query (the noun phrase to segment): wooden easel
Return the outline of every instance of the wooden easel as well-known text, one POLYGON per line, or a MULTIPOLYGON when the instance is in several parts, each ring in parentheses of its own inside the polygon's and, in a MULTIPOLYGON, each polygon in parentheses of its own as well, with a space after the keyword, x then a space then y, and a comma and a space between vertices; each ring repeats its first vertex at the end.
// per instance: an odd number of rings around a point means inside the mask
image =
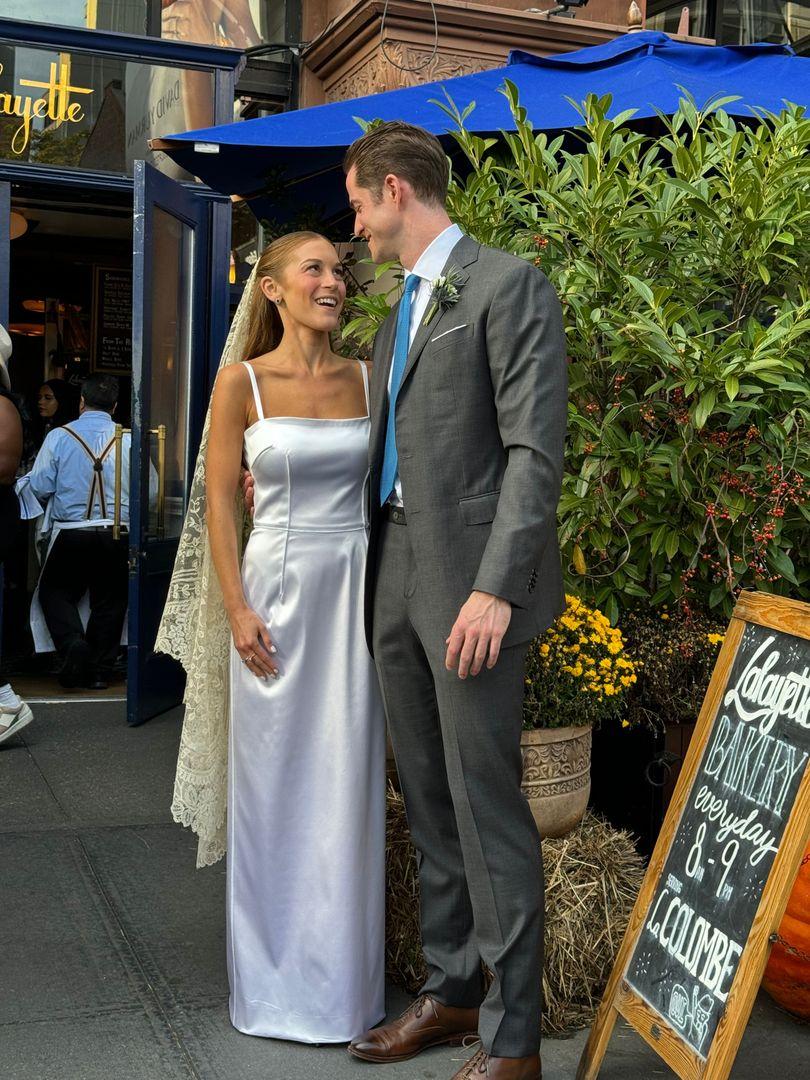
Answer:
POLYGON ((617 1018, 620 1014, 673 1070, 681 1080, 725 1080, 729 1076, 768 959, 770 943, 780 924, 810 833, 810 764, 805 770, 795 798, 725 1002, 725 1007, 705 1056, 698 1054, 669 1021, 631 988, 625 978, 668 855, 679 828, 726 686, 728 677, 747 625, 754 624, 810 641, 810 605, 767 594, 743 592, 737 602, 701 711, 679 779, 603 998, 578 1067, 577 1080, 596 1080, 617 1018))

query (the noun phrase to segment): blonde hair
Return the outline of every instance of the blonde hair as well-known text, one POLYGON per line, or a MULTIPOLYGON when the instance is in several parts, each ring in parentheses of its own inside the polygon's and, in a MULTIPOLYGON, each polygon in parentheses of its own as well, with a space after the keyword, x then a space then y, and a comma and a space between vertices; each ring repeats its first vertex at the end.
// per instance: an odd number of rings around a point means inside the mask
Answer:
POLYGON ((255 275, 250 302, 245 352, 245 359, 252 359, 277 348, 283 335, 283 324, 276 304, 265 296, 261 287, 261 278, 270 277, 277 281, 296 250, 303 243, 318 239, 327 240, 324 236, 313 231, 298 231, 281 236, 270 243, 261 254, 256 264, 255 275))

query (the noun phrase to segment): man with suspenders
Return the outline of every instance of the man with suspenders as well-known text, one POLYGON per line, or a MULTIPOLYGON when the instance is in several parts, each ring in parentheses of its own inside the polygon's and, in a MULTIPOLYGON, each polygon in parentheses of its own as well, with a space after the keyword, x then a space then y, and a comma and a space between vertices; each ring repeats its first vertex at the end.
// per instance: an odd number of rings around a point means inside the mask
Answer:
POLYGON ((124 618, 127 610, 130 435, 123 435, 121 478, 121 537, 114 539, 115 425, 112 416, 118 401, 118 380, 112 375, 92 374, 83 382, 79 418, 48 433, 30 474, 30 488, 40 501, 50 500, 51 541, 38 586, 38 600, 53 642, 63 662, 58 681, 65 687, 105 688, 118 652, 124 618), (89 596, 90 615, 85 629, 79 611, 79 603, 86 592, 89 596))

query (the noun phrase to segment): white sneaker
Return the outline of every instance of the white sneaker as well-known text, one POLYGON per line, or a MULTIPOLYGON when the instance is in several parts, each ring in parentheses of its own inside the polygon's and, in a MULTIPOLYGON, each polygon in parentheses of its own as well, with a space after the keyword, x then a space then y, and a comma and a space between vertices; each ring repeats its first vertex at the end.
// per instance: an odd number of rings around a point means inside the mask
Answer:
POLYGON ((0 704, 0 727, 9 726, 0 733, 0 743, 19 732, 33 720, 33 713, 27 703, 22 700, 18 706, 12 706, 0 704))

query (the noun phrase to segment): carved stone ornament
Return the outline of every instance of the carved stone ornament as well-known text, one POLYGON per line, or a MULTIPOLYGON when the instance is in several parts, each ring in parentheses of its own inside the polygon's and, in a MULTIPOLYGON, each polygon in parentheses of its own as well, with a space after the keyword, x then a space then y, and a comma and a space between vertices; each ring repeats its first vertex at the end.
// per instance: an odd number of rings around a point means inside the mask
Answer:
POLYGON ((381 47, 325 89, 327 101, 332 102, 425 83, 488 70, 502 63, 502 59, 445 52, 440 49, 433 56, 431 50, 388 39, 384 43, 384 53, 381 47))
POLYGON ((590 792, 591 725, 575 727, 540 729, 523 732, 521 742, 523 758, 523 776, 522 789, 528 800, 542 837, 563 837, 577 825, 585 813, 590 792))

